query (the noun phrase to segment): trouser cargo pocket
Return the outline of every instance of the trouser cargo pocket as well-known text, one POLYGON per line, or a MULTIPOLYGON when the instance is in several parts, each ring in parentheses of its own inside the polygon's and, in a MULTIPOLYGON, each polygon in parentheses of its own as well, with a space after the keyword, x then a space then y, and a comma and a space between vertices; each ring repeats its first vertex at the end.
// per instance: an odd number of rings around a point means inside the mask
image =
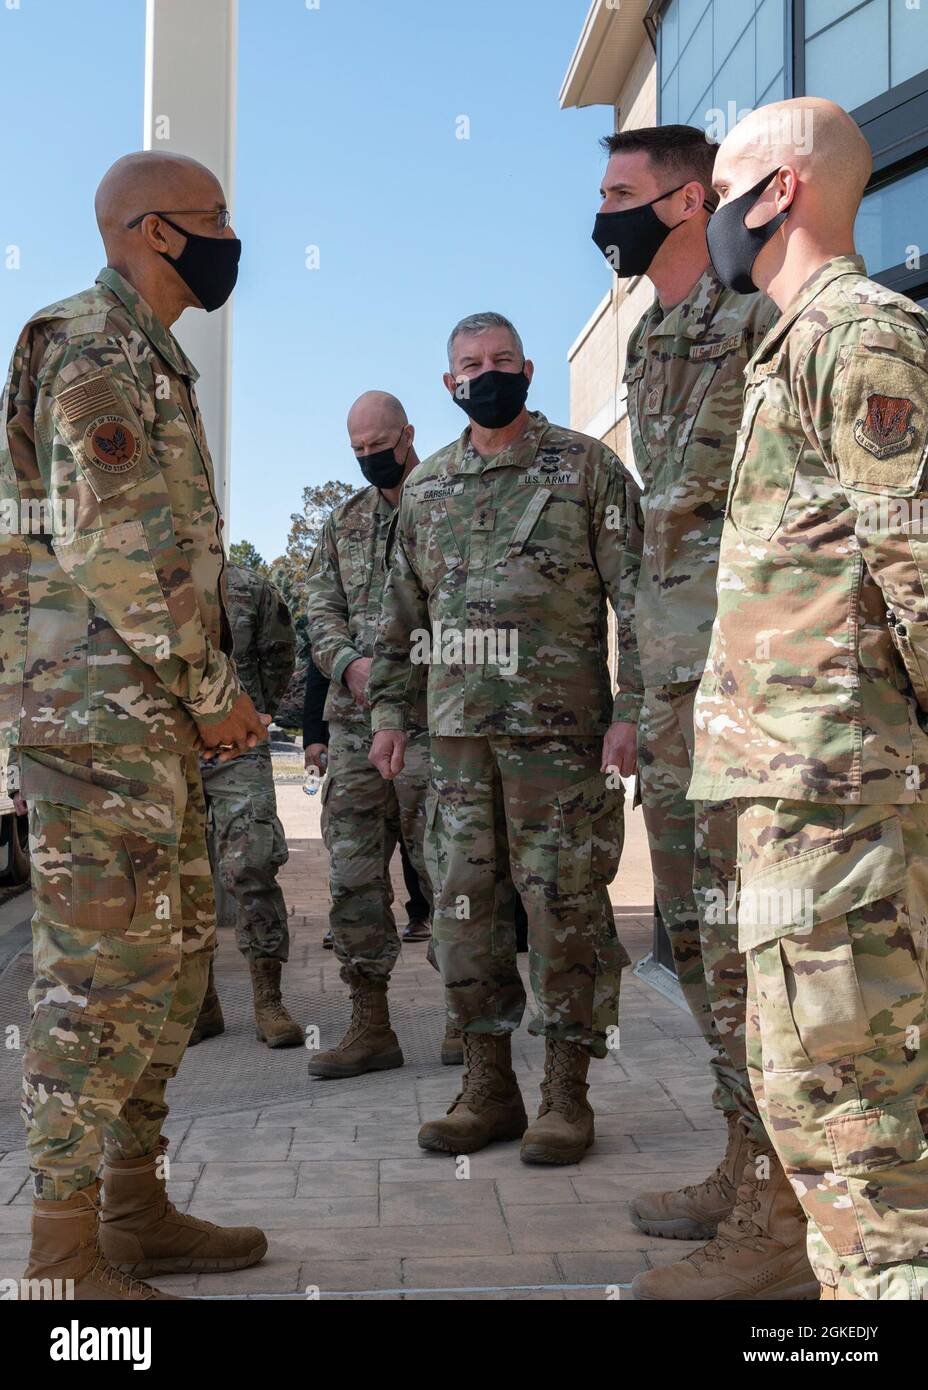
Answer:
POLYGON ((599 773, 557 795, 557 808, 559 831, 557 874, 558 893, 562 895, 583 894, 608 884, 617 871, 622 848, 624 828, 622 787, 609 788, 604 774, 599 773))

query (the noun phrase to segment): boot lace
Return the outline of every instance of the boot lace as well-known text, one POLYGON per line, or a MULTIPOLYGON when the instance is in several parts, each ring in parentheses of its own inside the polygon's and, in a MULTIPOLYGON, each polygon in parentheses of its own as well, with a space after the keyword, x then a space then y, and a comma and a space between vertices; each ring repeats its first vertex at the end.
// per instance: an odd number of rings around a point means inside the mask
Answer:
POLYGON ((352 1012, 347 1031, 339 1046, 339 1051, 349 1048, 370 1026, 372 1015, 372 997, 369 989, 358 989, 351 995, 352 1005, 352 1012))
POLYGON ((548 1039, 546 1073, 540 1087, 541 1101, 539 1117, 551 1111, 562 1114, 571 1119, 579 1109, 577 1093, 578 1082, 573 1072, 574 1052, 575 1045, 556 1040, 548 1039))
POLYGON ((691 1256, 694 1264, 723 1260, 728 1250, 740 1246, 745 1246, 756 1251, 762 1250, 766 1233, 763 1226, 756 1218, 761 1206, 761 1190, 756 1168, 756 1160, 763 1150, 750 1144, 741 1182, 736 1190, 735 1205, 730 1215, 719 1225, 716 1237, 691 1256))
POLYGON ((464 1045, 466 1069, 462 1081, 462 1089, 456 1097, 448 1113, 459 1104, 469 1104, 473 1101, 480 1102, 491 1097, 493 1092, 493 1070, 488 1043, 480 1035, 464 1034, 464 1045))
POLYGON ((95 1260, 89 1271, 89 1277, 104 1287, 112 1289, 117 1295, 124 1294, 130 1297, 155 1298, 156 1292, 152 1286, 125 1273, 107 1261, 98 1242, 95 1247, 95 1260))

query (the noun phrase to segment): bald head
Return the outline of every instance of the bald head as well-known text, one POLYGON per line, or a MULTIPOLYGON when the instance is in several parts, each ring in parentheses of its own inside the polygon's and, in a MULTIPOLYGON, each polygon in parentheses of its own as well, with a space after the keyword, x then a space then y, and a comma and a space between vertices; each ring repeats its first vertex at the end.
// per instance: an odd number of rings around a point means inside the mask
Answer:
POLYGON ((855 255, 855 220, 873 167, 869 145, 851 116, 833 101, 805 97, 760 107, 741 120, 719 146, 712 183, 719 196, 719 209, 709 223, 708 239, 713 261, 724 281, 736 289, 759 287, 783 310, 816 271, 831 261, 855 255), (728 206, 743 197, 742 207, 728 206))
POLYGON ((163 151, 140 151, 123 157, 116 161, 104 176, 96 192, 94 213, 108 254, 119 254, 133 234, 125 225, 144 213, 160 211, 203 211, 223 207, 225 203, 222 187, 210 170, 190 157, 163 151))
POLYGON ((354 448, 356 438, 366 437, 373 432, 392 433, 393 437, 408 424, 408 417, 402 404, 394 395, 381 391, 373 390, 364 393, 353 403, 348 415, 348 431, 354 448))
POLYGON ((823 215, 852 224, 872 170, 870 146, 852 117, 835 103, 821 98, 803 97, 760 107, 737 124, 720 146, 715 165, 714 184, 727 202, 781 167, 794 169, 804 202, 808 202, 810 215, 823 215))

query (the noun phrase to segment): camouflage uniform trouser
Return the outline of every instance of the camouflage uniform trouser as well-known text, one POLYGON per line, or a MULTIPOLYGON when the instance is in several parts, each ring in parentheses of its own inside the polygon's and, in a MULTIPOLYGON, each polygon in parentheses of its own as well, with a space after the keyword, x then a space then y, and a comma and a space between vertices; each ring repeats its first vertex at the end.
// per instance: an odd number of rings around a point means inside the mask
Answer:
POLYGON ((409 731, 404 771, 392 782, 386 781, 368 760, 372 736, 369 730, 335 724, 330 726, 328 773, 322 793, 322 835, 330 856, 331 925, 335 952, 341 964, 341 978, 351 986, 360 978, 388 980, 401 947, 391 907, 394 899, 389 865, 401 834, 429 904, 432 898, 422 853, 429 771, 429 744, 427 730, 409 731))
POLYGON ((928 805, 840 805, 774 800, 739 801, 738 850, 740 883, 739 936, 749 955, 748 1052, 752 1084, 775 1148, 809 1218, 809 1257, 821 1282, 853 1298, 913 1300, 928 1294, 928 805))
POLYGON ((205 807, 196 756, 129 746, 85 745, 21 751, 22 792, 29 803, 32 862, 34 983, 29 993, 34 1015, 24 1055, 23 1111, 37 1197, 63 1200, 95 1180, 103 1143, 116 1158, 139 1157, 155 1149, 167 1111, 164 1089, 178 1069, 203 998, 215 936, 214 900, 205 840, 205 807))
POLYGON ((238 948, 248 959, 271 958, 287 961, 289 952, 289 934, 285 901, 277 880, 277 869, 288 860, 285 834, 278 818, 270 748, 265 743, 229 761, 201 764, 201 771, 208 812, 207 833, 219 926, 234 926, 238 948))
POLYGON ((715 1085, 713 1102, 721 1112, 739 1114, 749 1136, 766 1147, 769 1143, 752 1093, 747 1072, 745 1015, 747 986, 745 960, 738 948, 737 927, 728 908, 735 876, 737 814, 734 802, 706 803, 687 800, 693 757, 693 708, 698 682, 646 690, 638 723, 638 778, 650 849, 655 895, 671 946, 677 975, 688 1005, 710 1049, 715 1085))
POLYGON ((607 887, 617 871, 624 835, 622 788, 609 789, 601 766, 602 737, 435 737, 431 739, 432 791, 429 800, 426 852, 435 898, 432 942, 444 982, 449 1021, 470 1032, 503 1033, 518 1029, 527 1000, 517 965, 514 919, 513 883, 523 899, 528 919, 529 966, 538 1012, 528 1027, 531 1033, 583 1043, 599 1058, 606 1054, 607 1028, 617 1023, 621 972, 629 959, 616 933, 607 887))

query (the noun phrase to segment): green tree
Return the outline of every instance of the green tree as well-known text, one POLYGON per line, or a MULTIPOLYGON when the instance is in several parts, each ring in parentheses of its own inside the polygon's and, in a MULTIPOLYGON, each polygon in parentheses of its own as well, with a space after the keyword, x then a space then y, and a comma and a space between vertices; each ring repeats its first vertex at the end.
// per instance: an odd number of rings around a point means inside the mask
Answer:
POLYGON ((265 576, 269 574, 269 567, 254 545, 246 539, 232 543, 229 548, 229 562, 235 565, 251 569, 265 576))
POLYGON ((305 592, 311 559, 320 538, 324 524, 332 510, 356 491, 354 487, 339 481, 330 481, 321 485, 303 487, 302 512, 291 514, 291 525, 285 553, 269 564, 269 575, 287 603, 294 620, 297 644, 297 663, 294 676, 279 708, 277 718, 282 727, 298 729, 301 721, 309 646, 305 599, 305 592))
POLYGON ((305 584, 312 556, 321 535, 324 524, 330 513, 358 489, 341 481, 330 481, 321 485, 303 487, 302 512, 291 514, 291 525, 284 559, 288 566, 292 582, 300 588, 305 584))

